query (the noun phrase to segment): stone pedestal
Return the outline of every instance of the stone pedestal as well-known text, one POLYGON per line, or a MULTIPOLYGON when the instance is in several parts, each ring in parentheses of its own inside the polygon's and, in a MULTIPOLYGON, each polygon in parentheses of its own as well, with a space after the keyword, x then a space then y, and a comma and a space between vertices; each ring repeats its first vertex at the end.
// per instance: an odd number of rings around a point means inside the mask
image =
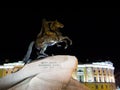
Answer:
POLYGON ((74 79, 76 75, 76 71, 78 63, 77 58, 75 56, 63 55, 56 55, 58 56, 54 56, 48 57, 44 59, 35 61, 29 64, 27 64, 20 70, 19 71, 12 74, 6 76, 0 79, 0 90, 90 90, 82 84, 81 84, 76 80, 74 79))

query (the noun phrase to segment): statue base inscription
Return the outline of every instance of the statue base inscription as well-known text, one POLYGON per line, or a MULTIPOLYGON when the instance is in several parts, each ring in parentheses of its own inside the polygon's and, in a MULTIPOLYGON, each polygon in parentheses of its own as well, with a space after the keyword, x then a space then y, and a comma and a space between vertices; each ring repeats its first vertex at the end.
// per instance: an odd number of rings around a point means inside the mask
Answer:
POLYGON ((77 68, 77 66, 78 62, 76 57, 75 56, 63 55, 55 55, 57 56, 53 56, 45 58, 42 60, 35 61, 31 63, 27 64, 20 70, 19 71, 12 74, 10 74, 0 79, 0 90, 69 90, 70 88, 69 84, 73 83, 74 82, 72 85, 73 88, 73 86, 76 87, 72 90, 88 90, 85 86, 81 84, 76 80, 75 80, 73 76, 75 76, 77 68), (79 89, 80 87, 81 85, 81 88, 85 88, 83 89, 79 89), (76 83, 78 84, 74 85, 76 83))

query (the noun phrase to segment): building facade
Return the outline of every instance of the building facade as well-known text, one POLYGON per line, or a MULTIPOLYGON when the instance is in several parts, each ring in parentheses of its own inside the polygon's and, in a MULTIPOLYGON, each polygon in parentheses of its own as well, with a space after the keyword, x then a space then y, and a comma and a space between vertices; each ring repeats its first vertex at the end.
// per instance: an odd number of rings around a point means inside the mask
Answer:
POLYGON ((19 62, 9 63, 5 63, 4 65, 0 65, 0 78, 1 78, 9 74, 16 72, 21 69, 24 65, 25 64, 21 61, 17 61, 19 62))
POLYGON ((83 64, 79 65, 81 64, 78 65, 77 78, 80 82, 84 84, 92 90, 116 90, 115 82, 114 71, 113 63, 109 61, 104 61, 106 62, 98 62, 90 64, 83 64))

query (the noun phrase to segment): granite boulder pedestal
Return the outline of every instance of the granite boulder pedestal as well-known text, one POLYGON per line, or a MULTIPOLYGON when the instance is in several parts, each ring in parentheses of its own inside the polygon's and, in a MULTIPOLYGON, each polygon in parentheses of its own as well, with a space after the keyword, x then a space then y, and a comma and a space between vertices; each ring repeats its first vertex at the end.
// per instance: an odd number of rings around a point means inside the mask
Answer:
POLYGON ((78 81, 76 79, 77 69, 78 61, 76 57, 75 56, 65 55, 57 55, 55 56, 51 56, 43 59, 37 60, 35 60, 35 61, 25 65, 22 69, 16 72, 6 76, 0 79, 0 90, 89 90, 86 86, 82 84, 78 81))

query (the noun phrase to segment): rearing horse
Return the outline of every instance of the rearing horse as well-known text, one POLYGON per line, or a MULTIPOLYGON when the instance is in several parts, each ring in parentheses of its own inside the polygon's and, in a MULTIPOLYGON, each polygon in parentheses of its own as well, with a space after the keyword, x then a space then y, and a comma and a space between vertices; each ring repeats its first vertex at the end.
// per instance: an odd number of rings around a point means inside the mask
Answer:
POLYGON ((64 42, 66 44, 65 49, 68 47, 68 40, 70 43, 71 46, 72 44, 72 40, 68 38, 70 37, 65 36, 62 36, 62 34, 59 30, 59 29, 64 27, 64 25, 56 20, 54 21, 46 21, 44 18, 42 22, 42 27, 40 32, 37 36, 36 40, 31 42, 28 48, 27 54, 26 54, 24 59, 22 60, 26 62, 27 60, 27 62, 31 59, 29 59, 31 54, 33 45, 35 44, 35 49, 36 47, 39 51, 37 59, 38 58, 44 57, 48 56, 45 52, 48 46, 52 46, 56 44, 57 44, 58 48, 60 46, 59 43, 64 42))

